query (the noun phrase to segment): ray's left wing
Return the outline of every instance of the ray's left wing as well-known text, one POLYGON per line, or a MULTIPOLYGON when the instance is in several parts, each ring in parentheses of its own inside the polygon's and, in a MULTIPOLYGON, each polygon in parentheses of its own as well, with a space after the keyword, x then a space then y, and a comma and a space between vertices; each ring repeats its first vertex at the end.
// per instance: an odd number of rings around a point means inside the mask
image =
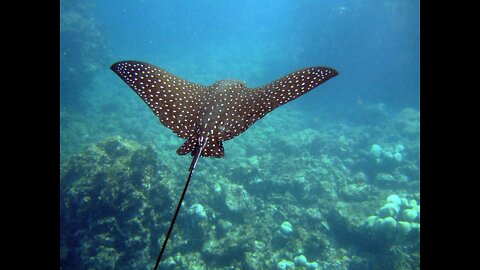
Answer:
POLYGON ((111 69, 131 87, 142 99, 159 118, 162 124, 175 132, 178 136, 186 139, 194 135, 199 114, 197 105, 207 94, 208 87, 184 80, 154 65, 143 62, 133 61, 121 61, 112 65, 111 69))

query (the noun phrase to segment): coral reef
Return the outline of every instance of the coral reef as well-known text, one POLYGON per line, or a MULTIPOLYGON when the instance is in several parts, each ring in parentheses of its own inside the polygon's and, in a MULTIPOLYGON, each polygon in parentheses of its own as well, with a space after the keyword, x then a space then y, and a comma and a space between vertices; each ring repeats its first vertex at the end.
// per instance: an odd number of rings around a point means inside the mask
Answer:
POLYGON ((61 235, 61 267, 65 269, 98 269, 99 265, 101 269, 143 269, 147 261, 151 260, 151 252, 156 253, 158 246, 157 239, 164 231, 169 219, 169 213, 173 203, 168 195, 170 191, 162 184, 162 177, 157 173, 161 165, 157 162, 155 148, 139 146, 139 144, 116 137, 112 137, 97 145, 88 148, 84 153, 72 157, 62 166, 60 182, 60 192, 61 200, 60 207, 61 219, 60 223, 61 235))
MULTIPOLYGON (((162 269, 301 269, 418 269, 420 208, 418 156, 418 138, 404 136, 398 128, 397 118, 382 119, 382 129, 369 126, 350 126, 340 123, 316 126, 296 120, 302 117, 293 111, 283 110, 268 116, 270 121, 261 121, 234 142, 225 141, 226 159, 202 159, 196 171, 161 265, 162 269), (290 126, 282 126, 285 122, 294 123, 290 126)), ((146 269, 154 263, 186 176, 190 159, 173 154, 181 142, 163 130, 146 125, 142 132, 130 132, 137 137, 135 141, 117 136, 108 138, 86 148, 78 154, 63 157, 61 169, 61 269, 146 269)), ((66 115, 71 129, 89 128, 76 123, 74 115, 66 115)), ((125 126, 113 127, 112 133, 123 133, 125 126)), ((125 119, 123 125, 132 125, 131 120, 125 119)))
POLYGON ((62 108, 80 111, 89 100, 85 96, 86 90, 90 88, 89 84, 94 76, 110 62, 110 52, 107 48, 107 44, 100 29, 100 27, 90 12, 94 6, 94 1, 74 1, 62 0, 60 3, 60 59, 60 101, 62 108))
POLYGON ((420 113, 414 109, 408 108, 404 108, 400 113, 395 120, 395 126, 401 135, 412 138, 418 138, 420 133, 420 113))
POLYGON ((405 197, 400 198, 397 194, 393 194, 387 197, 387 203, 379 210, 378 215, 370 216, 366 219, 364 226, 366 231, 370 234, 374 234, 373 241, 380 242, 397 241, 401 242, 407 239, 410 244, 415 244, 414 240, 419 239, 420 225, 420 206, 414 198, 409 200, 405 197))

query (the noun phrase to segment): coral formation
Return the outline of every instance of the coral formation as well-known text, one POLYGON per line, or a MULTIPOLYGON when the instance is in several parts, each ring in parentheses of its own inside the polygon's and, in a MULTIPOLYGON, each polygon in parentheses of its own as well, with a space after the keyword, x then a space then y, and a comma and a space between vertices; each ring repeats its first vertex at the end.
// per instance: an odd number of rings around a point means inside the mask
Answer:
MULTIPOLYGON (((305 128, 294 126, 306 140, 300 142, 288 126, 283 129, 271 127, 272 123, 297 122, 300 116, 289 110, 269 116, 270 121, 260 122, 250 132, 238 137, 236 143, 225 142, 228 157, 218 160, 202 159, 186 198, 164 258, 161 264, 162 269, 294 269, 414 269, 418 266, 420 219, 419 175, 416 139, 400 136, 395 122, 384 122, 383 133, 370 127, 350 127, 340 123, 328 128, 305 128), (272 144, 280 144, 285 147, 271 147, 272 144)), ((129 139, 117 136, 103 140, 74 155, 66 156, 62 159, 60 186, 61 202, 61 269, 145 269, 155 260, 184 181, 189 160, 173 154, 180 142, 164 130, 153 128, 153 121, 140 132, 131 132, 129 139), (148 136, 154 136, 155 140, 147 140, 148 136)), ((64 135, 75 139, 73 130, 86 130, 78 133, 89 132, 90 127, 78 125, 75 116, 65 115, 71 122, 64 135)), ((134 125, 130 120, 123 120, 125 125, 134 125)), ((114 128, 112 132, 123 133, 114 128)))
POLYGON ((283 222, 280 226, 280 232, 281 234, 286 236, 291 234, 293 232, 293 228, 291 224, 288 222, 287 221, 283 222))
POLYGON ((420 133, 420 113, 417 111, 413 109, 409 108, 404 108, 400 113, 395 120, 395 126, 400 133, 405 136, 412 138, 418 138, 420 133))
POLYGON ((61 235, 61 267, 67 269, 89 268, 94 269, 101 265, 103 269, 136 269, 143 268, 145 261, 150 260, 158 247, 156 239, 166 227, 164 221, 168 219, 168 211, 158 213, 157 208, 169 209, 173 206, 169 195, 169 191, 161 182, 161 177, 157 175, 159 166, 154 148, 148 146, 144 147, 136 143, 117 137, 112 137, 97 145, 88 148, 84 153, 71 157, 63 166, 61 176, 60 190, 61 202, 60 207, 61 219, 60 223, 61 235), (127 255, 124 250, 130 251, 127 255))
POLYGON ((206 211, 205 211, 204 207, 200 204, 195 204, 190 207, 190 211, 195 214, 196 217, 200 219, 206 219, 207 217, 206 211))
POLYGON ((306 269, 315 269, 318 267, 318 263, 316 262, 308 262, 306 257, 304 256, 306 255, 297 255, 299 256, 295 256, 294 261, 295 266, 300 267, 306 267, 306 269))
MULTIPOLYGON (((387 197, 387 202, 380 210, 377 215, 367 217, 363 227, 371 233, 381 235, 376 241, 383 239, 387 239, 389 241, 396 241, 401 242, 406 240, 409 241, 417 239, 417 241, 420 228, 420 207, 415 199, 408 201, 406 197, 400 198, 397 194, 393 194, 387 197)), ((415 244, 414 240, 411 244, 415 244)))
POLYGON ((383 148, 379 145, 377 144, 373 144, 370 150, 370 152, 375 159, 375 163, 376 162, 380 164, 382 163, 395 162, 401 162, 402 160, 402 153, 405 148, 402 144, 398 144, 391 148, 392 149, 387 150, 383 148))
POLYGON ((295 269, 295 264, 292 262, 287 260, 283 260, 277 263, 277 267, 276 269, 278 270, 282 270, 295 269))
POLYGON ((80 1, 82 2, 62 0, 60 3, 60 72, 60 100, 62 108, 67 108, 79 111, 85 109, 84 107, 87 102, 85 95, 91 81, 95 74, 99 72, 109 61, 110 57, 110 53, 106 46, 107 45, 98 24, 91 14, 91 9, 94 4, 94 1, 80 1))

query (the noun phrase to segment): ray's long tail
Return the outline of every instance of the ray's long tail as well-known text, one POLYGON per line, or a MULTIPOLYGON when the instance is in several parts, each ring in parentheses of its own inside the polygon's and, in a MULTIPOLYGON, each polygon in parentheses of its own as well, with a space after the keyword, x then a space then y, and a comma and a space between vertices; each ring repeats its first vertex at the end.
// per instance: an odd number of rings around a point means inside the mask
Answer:
POLYGON ((206 144, 206 138, 205 141, 202 145, 196 146, 198 147, 198 151, 196 151, 191 163, 189 170, 189 174, 179 201, 174 215, 172 219, 167 233, 161 249, 155 264, 154 270, 157 270, 158 267, 164 252, 171 233, 173 229, 175 223, 180 209, 190 182, 191 178, 192 175, 194 171, 198 160, 206 144))

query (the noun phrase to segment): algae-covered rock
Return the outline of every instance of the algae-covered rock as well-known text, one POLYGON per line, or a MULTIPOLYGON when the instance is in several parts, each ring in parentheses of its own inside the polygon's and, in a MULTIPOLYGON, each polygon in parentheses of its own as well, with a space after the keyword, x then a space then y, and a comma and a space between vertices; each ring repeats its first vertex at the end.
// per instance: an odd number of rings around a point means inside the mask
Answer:
POLYGON ((197 219, 206 219, 207 217, 206 211, 205 211, 204 207, 200 204, 195 204, 190 207, 190 212, 194 214, 197 219))
POLYGON ((225 207, 220 208, 219 210, 234 221, 242 221, 246 213, 254 210, 255 208, 251 197, 242 185, 232 184, 234 183, 230 183, 224 185, 221 191, 222 192, 221 196, 225 207))
POLYGON ((205 260, 214 265, 226 266, 231 265, 234 261, 243 262, 250 245, 253 241, 253 233, 248 226, 232 226, 229 230, 228 235, 219 239, 213 238, 205 240, 202 249, 202 254, 205 260))
POLYGON ((394 124, 397 129, 402 135, 407 136, 413 138, 418 138, 420 133, 420 113, 417 111, 411 108, 407 108, 402 110, 395 120, 394 124))
POLYGON ((277 265, 276 269, 278 270, 282 270, 295 269, 295 263, 287 260, 281 260, 281 261, 277 263, 277 265))
POLYGON ((170 218, 160 214, 170 214, 170 211, 158 211, 158 209, 168 209, 173 206, 168 192, 157 175, 158 163, 154 149, 150 146, 142 146, 137 143, 117 137, 112 137, 96 145, 89 147, 86 151, 67 160, 61 169, 60 186, 60 207, 61 219, 60 224, 61 268, 70 269, 143 269, 149 262, 150 258, 157 250, 158 246, 157 239, 163 232, 166 224, 159 223, 166 221, 170 218))
POLYGON ((363 201, 369 199, 375 192, 373 187, 364 183, 353 183, 355 184, 350 184, 340 189, 340 195, 346 199, 353 201, 363 201))
POLYGON ((249 197, 248 193, 242 186, 234 184, 233 184, 226 186, 225 193, 225 204, 230 212, 240 213, 245 210, 246 210, 249 204, 248 199, 249 201, 249 197))
POLYGON ((391 174, 385 173, 380 173, 376 175, 375 180, 379 183, 386 184, 395 182, 395 178, 391 174))

